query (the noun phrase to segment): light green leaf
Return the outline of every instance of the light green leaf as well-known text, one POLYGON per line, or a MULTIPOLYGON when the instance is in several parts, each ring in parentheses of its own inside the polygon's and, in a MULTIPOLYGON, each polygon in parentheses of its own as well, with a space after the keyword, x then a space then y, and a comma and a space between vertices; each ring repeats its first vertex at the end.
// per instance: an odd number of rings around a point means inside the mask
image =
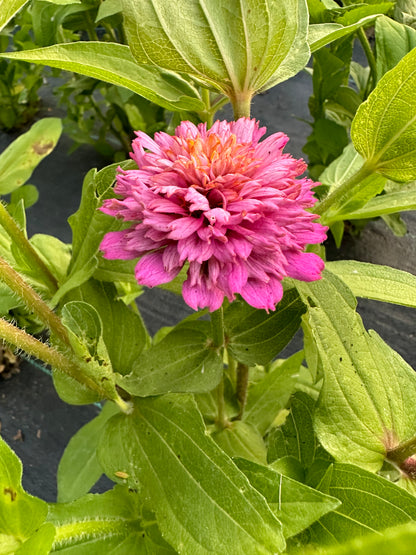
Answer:
POLYGON ((301 316, 305 308, 294 288, 286 292, 274 312, 269 313, 253 308, 243 301, 234 301, 225 312, 224 316, 227 335, 229 339, 228 347, 233 357, 243 363, 250 365, 259 364, 263 365, 269 363, 290 341, 300 325, 301 316))
POLYGON ((0 32, 7 24, 16 14, 27 2, 29 0, 0 0, 0 32))
MULTIPOLYGON (((377 533, 354 539, 344 544, 325 549, 319 551, 319 555, 409 555, 413 551, 416 540, 416 525, 413 521, 406 524, 384 530, 382 534, 377 533)), ((302 555, 307 552, 302 551, 302 555)))
MULTIPOLYGON (((52 545, 56 532, 55 527, 50 523, 45 523, 40 526, 41 527, 22 544, 20 546, 17 550, 9 554, 11 555, 50 555, 52 545)), ((1 549, 1 542, 0 547, 1 549)))
POLYGON ((60 461, 57 474, 58 502, 63 503, 70 502, 88 493, 91 488, 98 480, 103 472, 96 455, 96 452, 100 435, 108 419, 119 412, 117 406, 112 403, 106 403, 100 414, 81 428, 71 439, 68 444, 60 461))
POLYGON ((343 503, 332 512, 324 516, 311 528, 312 540, 322 545, 346 542, 353 537, 364 536, 373 532, 380 532, 390 527, 416 520, 416 498, 386 479, 349 464, 335 464, 327 471, 327 478, 324 482, 329 484, 324 489, 324 493, 334 496, 343 503))
POLYGON ((369 470, 376 471, 380 469, 388 450, 412 438, 415 434, 414 423, 416 416, 416 410, 413 400, 416 393, 416 374, 400 356, 386 345, 374 332, 367 333, 358 314, 346 303, 336 287, 324 278, 319 282, 298 284, 305 300, 309 302, 308 317, 324 369, 324 382, 315 412, 315 429, 319 440, 325 449, 338 460, 351 462, 369 470))
POLYGON ((377 77, 379 79, 388 71, 394 68, 401 59, 416 46, 416 30, 406 25, 401 24, 386 16, 382 16, 377 19, 375 26, 376 50, 377 54, 376 59, 377 77))
POLYGON ((91 279, 70 294, 70 299, 87 302, 97 310, 103 325, 103 339, 114 371, 123 374, 131 372, 132 368, 139 358, 148 341, 148 335, 141 317, 138 313, 134 312, 121 301, 116 299, 117 293, 113 284, 100 282, 91 279))
POLYGON ((192 392, 199 393, 211 391, 221 380, 223 369, 223 362, 218 352, 212 348, 207 332, 211 329, 207 322, 196 322, 188 326, 180 326, 174 329, 158 343, 146 351, 136 360, 131 373, 117 380, 117 384, 133 395, 144 397, 151 395, 158 395, 171 392, 192 392))
MULTIPOLYGON (((373 218, 382 216, 386 216, 404 211, 416 210, 416 191, 408 191, 389 193, 377 196, 368 201, 369 202, 362 207, 352 212, 345 211, 342 215, 342 219, 349 220, 373 218)), ((406 234, 406 228, 403 233, 399 236, 406 234)))
POLYGON ((352 291, 357 296, 416 308, 416 276, 401 270, 381 265, 371 264, 363 262, 346 260, 344 261, 327 262, 327 269, 342 279, 352 291))
POLYGON ((314 460, 318 444, 315 435, 313 425, 313 414, 315 406, 315 401, 308 395, 302 392, 296 392, 292 397, 290 401, 290 411, 281 427, 273 429, 268 438, 268 461, 272 462, 278 459, 289 456, 293 457, 301 463, 304 470, 308 469, 314 460))
POLYGON ((261 381, 250 387, 248 395, 247 404, 244 413, 244 421, 249 423, 256 428, 263 435, 269 430, 281 410, 285 408, 289 399, 295 388, 300 366, 304 357, 303 351, 292 356, 283 362, 275 363, 270 371, 264 377, 261 381))
POLYGON ((279 521, 274 517, 263 497, 252 487, 245 476, 207 434, 200 414, 192 398, 185 395, 167 395, 162 397, 137 400, 134 411, 130 416, 115 416, 108 423, 99 447, 99 458, 108 476, 113 479, 123 472, 128 486, 133 488, 142 487, 156 515, 163 537, 177 550, 184 554, 197 555, 241 553, 272 554, 281 552, 285 545, 279 521))
POLYGON ((261 464, 267 464, 267 452, 265 444, 261 435, 253 426, 244 422, 238 420, 230 423, 225 429, 213 433, 212 437, 225 453, 232 457, 240 457, 261 464))
MULTIPOLYGON (((64 278, 63 282, 51 300, 51 305, 54 306, 58 305, 61 300, 70 292, 74 289, 79 287, 91 278, 97 268, 98 262, 98 256, 93 256, 80 268, 77 264, 78 269, 71 270, 68 277, 64 278)), ((85 241, 88 241, 87 237, 85 241)))
POLYGON ((308 18, 305 0, 245 0, 240 2, 225 0, 201 0, 184 5, 181 0, 172 0, 168 3, 162 0, 145 0, 139 4, 133 0, 123 0, 123 12, 128 42, 133 54, 139 63, 156 65, 166 69, 188 74, 206 84, 214 86, 232 98, 239 96, 251 96, 255 91, 264 90, 300 71, 310 58, 306 39, 308 18))
POLYGON ((56 536, 52 551, 65 555, 148 555, 170 555, 175 553, 163 539, 154 522, 154 515, 149 515, 151 521, 147 522, 145 518, 140 516, 141 508, 141 499, 137 492, 128 489, 124 486, 115 486, 114 489, 103 494, 89 494, 71 503, 56 504, 50 505, 48 519, 56 526, 56 536))
POLYGON ((127 46, 115 43, 98 42, 88 41, 54 45, 40 49, 17 52, 5 53, 0 56, 27 61, 33 63, 55 67, 84 75, 126 88, 167 109, 176 111, 183 110, 199 111, 205 108, 197 90, 189 81, 175 73, 162 70, 156 67, 137 64, 127 46))
MULTIPOLYGON (((29 551, 24 548, 26 541, 30 539, 42 525, 46 518, 48 510, 47 505, 44 501, 30 495, 23 490, 21 482, 22 476, 22 464, 16 455, 0 437, 0 545, 1 553, 9 554, 20 553, 28 555, 29 551)), ((36 548, 39 555, 45 555, 49 553, 53 538, 53 534, 48 533, 43 537, 36 548)))
POLYGON ((237 459, 236 464, 248 478, 253 487, 263 495, 274 513, 283 524, 283 531, 286 538, 296 535, 327 513, 337 508, 340 504, 339 500, 309 487, 277 472, 271 468, 242 459, 237 459))
POLYGON ((121 0, 104 0, 99 6, 96 19, 95 18, 96 24, 103 19, 110 17, 122 11, 122 5, 121 0))
POLYGON ((30 130, 21 135, 6 148, 0 155, 0 195, 4 195, 13 191, 25 183, 30 177, 35 168, 55 147, 61 134, 62 128, 61 120, 58 118, 45 118, 33 124, 30 130))
POLYGON ((385 74, 381 79, 366 101, 360 106, 352 123, 351 136, 355 148, 366 160, 366 165, 385 176, 396 181, 410 181, 416 179, 416 99, 414 92, 416 85, 416 49, 414 49, 399 62, 395 68, 385 74))
POLYGON ((313 24, 309 26, 308 39, 309 45, 312 53, 329 44, 334 41, 349 35, 364 26, 372 23, 380 14, 372 14, 374 15, 369 15, 350 25, 344 26, 338 23, 325 23, 313 24))

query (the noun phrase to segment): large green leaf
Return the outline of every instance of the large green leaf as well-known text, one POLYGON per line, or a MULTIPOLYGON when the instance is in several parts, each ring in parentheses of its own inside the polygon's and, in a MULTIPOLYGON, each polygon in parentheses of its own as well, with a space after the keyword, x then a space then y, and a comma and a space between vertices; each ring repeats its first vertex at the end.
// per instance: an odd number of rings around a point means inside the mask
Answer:
POLYGON ((269 313, 253 308, 243 301, 234 301, 224 313, 226 332, 229 340, 228 347, 232 355, 239 361, 249 365, 269 363, 290 341, 299 327, 301 320, 301 315, 306 310, 295 289, 287 291, 273 313, 269 313))
POLYGON ((273 365, 271 370, 264 377, 264 378, 249 389, 247 404, 244 413, 244 421, 249 423, 255 427, 263 435, 269 430, 281 410, 285 408, 289 399, 295 388, 297 379, 299 374, 299 370, 304 357, 303 351, 292 356, 283 362, 281 361, 273 365))
POLYGON ((26 4, 28 0, 0 0, 0 32, 20 9, 26 4))
POLYGON ((416 50, 415 48, 398 63, 396 67, 385 74, 368 98, 359 108, 353 121, 351 129, 351 136, 355 148, 366 160, 367 164, 370 168, 395 181, 410 181, 416 179, 416 99, 414 92, 416 85, 416 50))
POLYGON ((251 96, 255 91, 264 90, 292 76, 305 66, 309 58, 309 49, 306 41, 308 18, 305 0, 201 0, 185 3, 180 0, 144 0, 139 3, 132 0, 123 0, 124 23, 129 45, 139 63, 156 65, 169 70, 186 73, 206 84, 214 86, 233 98, 246 95, 251 96))
POLYGON ((98 480, 103 472, 96 455, 96 452, 100 435, 108 419, 118 412, 116 405, 112 403, 106 403, 100 414, 82 427, 71 439, 68 444, 60 461, 57 474, 58 502, 63 503, 70 502, 88 493, 91 488, 98 480))
POLYGON ((185 395, 169 395, 161 397, 137 400, 131 416, 115 416, 109 422, 100 443, 99 452, 100 461, 108 476, 115 479, 122 474, 129 488, 142 488, 154 511, 163 536, 178 551, 186 555, 244 553, 269 554, 280 553, 285 546, 281 525, 271 512, 265 500, 251 485, 243 474, 207 434, 200 414, 192 398, 185 395))
POLYGON ((221 449, 231 457, 240 457, 258 463, 263 464, 267 464, 267 450, 262 436, 255 427, 239 420, 232 422, 224 429, 219 431, 215 431, 212 436, 221 449))
POLYGON ((169 110, 186 110, 197 111, 204 110, 205 106, 201 99, 197 90, 191 83, 184 78, 172 72, 162 70, 154 66, 140 65, 136 62, 127 46, 115 43, 97 42, 90 41, 54 45, 40 49, 17 52, 5 53, 0 56, 27 61, 36 64, 46 65, 78 73, 126 88, 169 110))
POLYGON ((339 500, 307 486, 277 472, 270 467, 263 466, 243 459, 237 459, 236 464, 248 478, 253 487, 264 496, 272 510, 283 524, 283 531, 286 538, 298 534, 327 513, 337 508, 340 504, 339 500))
POLYGON ((311 529, 312 539, 320 544, 342 543, 352 538, 366 535, 372 532, 380 532, 390 527, 416 520, 416 498, 399 487, 383 478, 355 466, 347 464, 334 464, 329 469, 319 489, 325 493, 338 498, 342 503, 337 509, 321 518, 311 529))
POLYGON ((210 340, 206 332, 210 327, 207 322, 196 322, 189 326, 180 326, 172 331, 163 339, 145 352, 136 360, 131 373, 118 379, 118 384, 132 394, 141 397, 152 395, 158 395, 171 392, 192 392, 199 393, 211 391, 220 382, 223 371, 223 363, 220 354, 210 346, 210 340))
POLYGON ((416 276, 404 271, 386 266, 346 260, 344 261, 327 262, 327 269, 341 278, 348 286, 356 296, 368 298, 380 301, 393 303, 416 308, 416 276))
POLYGON ((375 26, 376 50, 377 54, 376 58, 377 76, 379 79, 388 71, 394 68, 401 59, 416 46, 416 30, 406 25, 401 24, 386 16, 382 16, 377 19, 375 26))
POLYGON ((169 555, 175 553, 163 539, 154 522, 154 515, 149 515, 153 523, 140 515, 141 499, 138 493, 120 485, 103 494, 89 494, 71 503, 51 504, 49 508, 48 520, 56 526, 56 535, 52 550, 63 555, 131 555, 136 554, 169 555))
POLYGON ((50 551, 54 535, 54 529, 49 527, 41 537, 37 539, 30 540, 42 526, 46 518, 48 510, 47 504, 43 501, 30 495, 23 490, 21 482, 22 474, 22 466, 20 460, 5 442, 0 437, 0 552, 6 555, 21 554, 47 555, 50 551), (32 552, 28 548, 27 541, 33 548, 32 552))
POLYGON ((0 155, 0 195, 4 195, 13 191, 22 185, 28 180, 36 166, 55 148, 61 134, 62 128, 62 124, 60 118, 45 118, 33 124, 29 131, 21 135, 6 148, 0 155))
POLYGON ((413 400, 416 393, 416 375, 405 361, 373 332, 367 333, 358 314, 350 307, 334 285, 324 278, 319 282, 298 284, 305 300, 309 303, 308 318, 319 353, 324 373, 324 381, 315 414, 315 430, 321 443, 335 459, 353 463, 373 471, 380 470, 388 450, 412 438, 415 434, 416 409, 413 400))

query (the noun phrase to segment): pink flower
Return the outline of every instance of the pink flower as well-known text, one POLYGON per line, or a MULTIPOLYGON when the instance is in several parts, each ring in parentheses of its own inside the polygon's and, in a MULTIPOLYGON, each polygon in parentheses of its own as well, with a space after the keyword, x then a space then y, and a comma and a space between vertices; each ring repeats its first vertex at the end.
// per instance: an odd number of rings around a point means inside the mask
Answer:
POLYGON ((241 118, 237 122, 216 121, 208 131, 205 124, 195 125, 186 121, 177 126, 174 136, 158 132, 153 140, 143 132, 137 132, 131 156, 138 164, 138 170, 119 170, 115 191, 121 198, 105 200, 101 211, 133 223, 127 230, 107 233, 100 246, 104 256, 110 259, 139 259, 134 274, 139 283, 151 287, 171 281, 188 262, 187 278, 183 285, 183 296, 186 303, 195 310, 206 307, 213 311, 220 307, 225 295, 231 302, 238 293, 253 307, 273 310, 282 297, 282 279, 287 276, 305 281, 319 280, 324 264, 319 256, 304 252, 305 245, 323 242, 327 228, 313 221, 318 217, 306 210, 315 203, 311 188, 317 184, 306 178, 296 179, 306 169, 306 163, 282 152, 289 138, 282 133, 276 133, 259 143, 266 130, 255 119, 241 118))

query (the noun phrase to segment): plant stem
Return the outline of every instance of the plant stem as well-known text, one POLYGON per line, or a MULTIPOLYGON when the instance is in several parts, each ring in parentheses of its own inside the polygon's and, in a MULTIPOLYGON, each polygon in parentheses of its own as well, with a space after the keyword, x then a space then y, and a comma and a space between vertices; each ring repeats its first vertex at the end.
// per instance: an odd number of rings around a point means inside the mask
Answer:
POLYGON ((224 324, 223 309, 222 305, 219 309, 211 313, 211 324, 213 343, 213 347, 222 351, 224 347, 224 324))
POLYGON ((233 385, 236 385, 236 362, 234 358, 232 356, 229 350, 227 349, 228 370, 229 376, 231 381, 233 385))
POLYGON ((5 260, 0 257, 0 278, 25 304, 33 313, 37 315, 44 325, 60 340, 69 347, 70 345, 68 335, 66 329, 59 318, 30 286, 5 260))
POLYGON ((248 384, 249 372, 249 368, 246 364, 238 363, 237 372, 237 378, 236 393, 238 401, 240 405, 240 409, 239 413, 236 418, 236 420, 241 420, 243 415, 247 399, 248 384))
POLYGON ((228 420, 226 416, 225 406, 224 391, 224 381, 223 378, 217 388, 217 407, 218 409, 216 423, 218 427, 222 430, 228 426, 228 420))
POLYGON ((416 436, 401 444, 395 448, 387 452, 387 459, 395 463, 399 466, 408 458, 416 454, 416 436))
POLYGON ((375 57, 363 28, 362 27, 358 29, 358 37, 359 39, 368 61, 370 69, 370 76, 366 88, 365 92, 364 99, 368 97, 369 91, 369 84, 372 79, 374 86, 377 81, 377 73, 376 62, 375 57))
POLYGON ((2 225, 9 236, 23 254, 30 267, 35 267, 52 294, 56 292, 58 288, 58 284, 55 278, 46 265, 40 257, 16 222, 8 212, 4 205, 0 201, 0 225, 2 225))
POLYGON ((230 97, 233 109, 234 115, 234 119, 236 120, 242 117, 250 117, 252 94, 251 92, 248 91, 236 93, 234 97, 230 97))
POLYGON ((325 198, 313 208, 314 213, 321 216, 321 221, 325 223, 325 215, 333 205, 341 201, 344 196, 350 196, 354 188, 360 184, 363 180, 374 172, 373 165, 372 167, 367 160, 360 169, 325 198))

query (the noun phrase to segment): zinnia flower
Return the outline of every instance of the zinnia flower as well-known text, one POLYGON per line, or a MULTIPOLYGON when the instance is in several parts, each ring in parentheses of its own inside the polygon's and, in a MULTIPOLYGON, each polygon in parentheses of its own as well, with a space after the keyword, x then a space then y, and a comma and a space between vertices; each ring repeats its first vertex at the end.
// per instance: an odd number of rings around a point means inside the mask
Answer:
POLYGON ((182 292, 185 302, 194 309, 208 307, 211 312, 218 309, 226 296, 231 302, 238 293, 253 307, 273 310, 282 297, 282 279, 287 276, 305 281, 318 280, 324 265, 322 259, 313 253, 304 253, 305 245, 323 242, 327 228, 313 221, 318 217, 306 210, 315 203, 311 188, 317 184, 306 178, 295 179, 306 170, 306 163, 282 152, 289 138, 282 133, 276 133, 259 142, 266 131, 255 119, 241 118, 236 122, 218 121, 207 131, 206 124, 195 125, 187 121, 180 123, 173 137, 163 132, 155 134, 154 140, 142 132, 137 132, 131 156, 138 166, 136 170, 119 170, 115 191, 121 198, 105 200, 102 212, 133 223, 127 230, 107 233, 101 244, 101 249, 107 259, 139 259, 134 272, 138 283, 151 287, 168 282, 175 278, 185 264, 189 264, 182 292))

